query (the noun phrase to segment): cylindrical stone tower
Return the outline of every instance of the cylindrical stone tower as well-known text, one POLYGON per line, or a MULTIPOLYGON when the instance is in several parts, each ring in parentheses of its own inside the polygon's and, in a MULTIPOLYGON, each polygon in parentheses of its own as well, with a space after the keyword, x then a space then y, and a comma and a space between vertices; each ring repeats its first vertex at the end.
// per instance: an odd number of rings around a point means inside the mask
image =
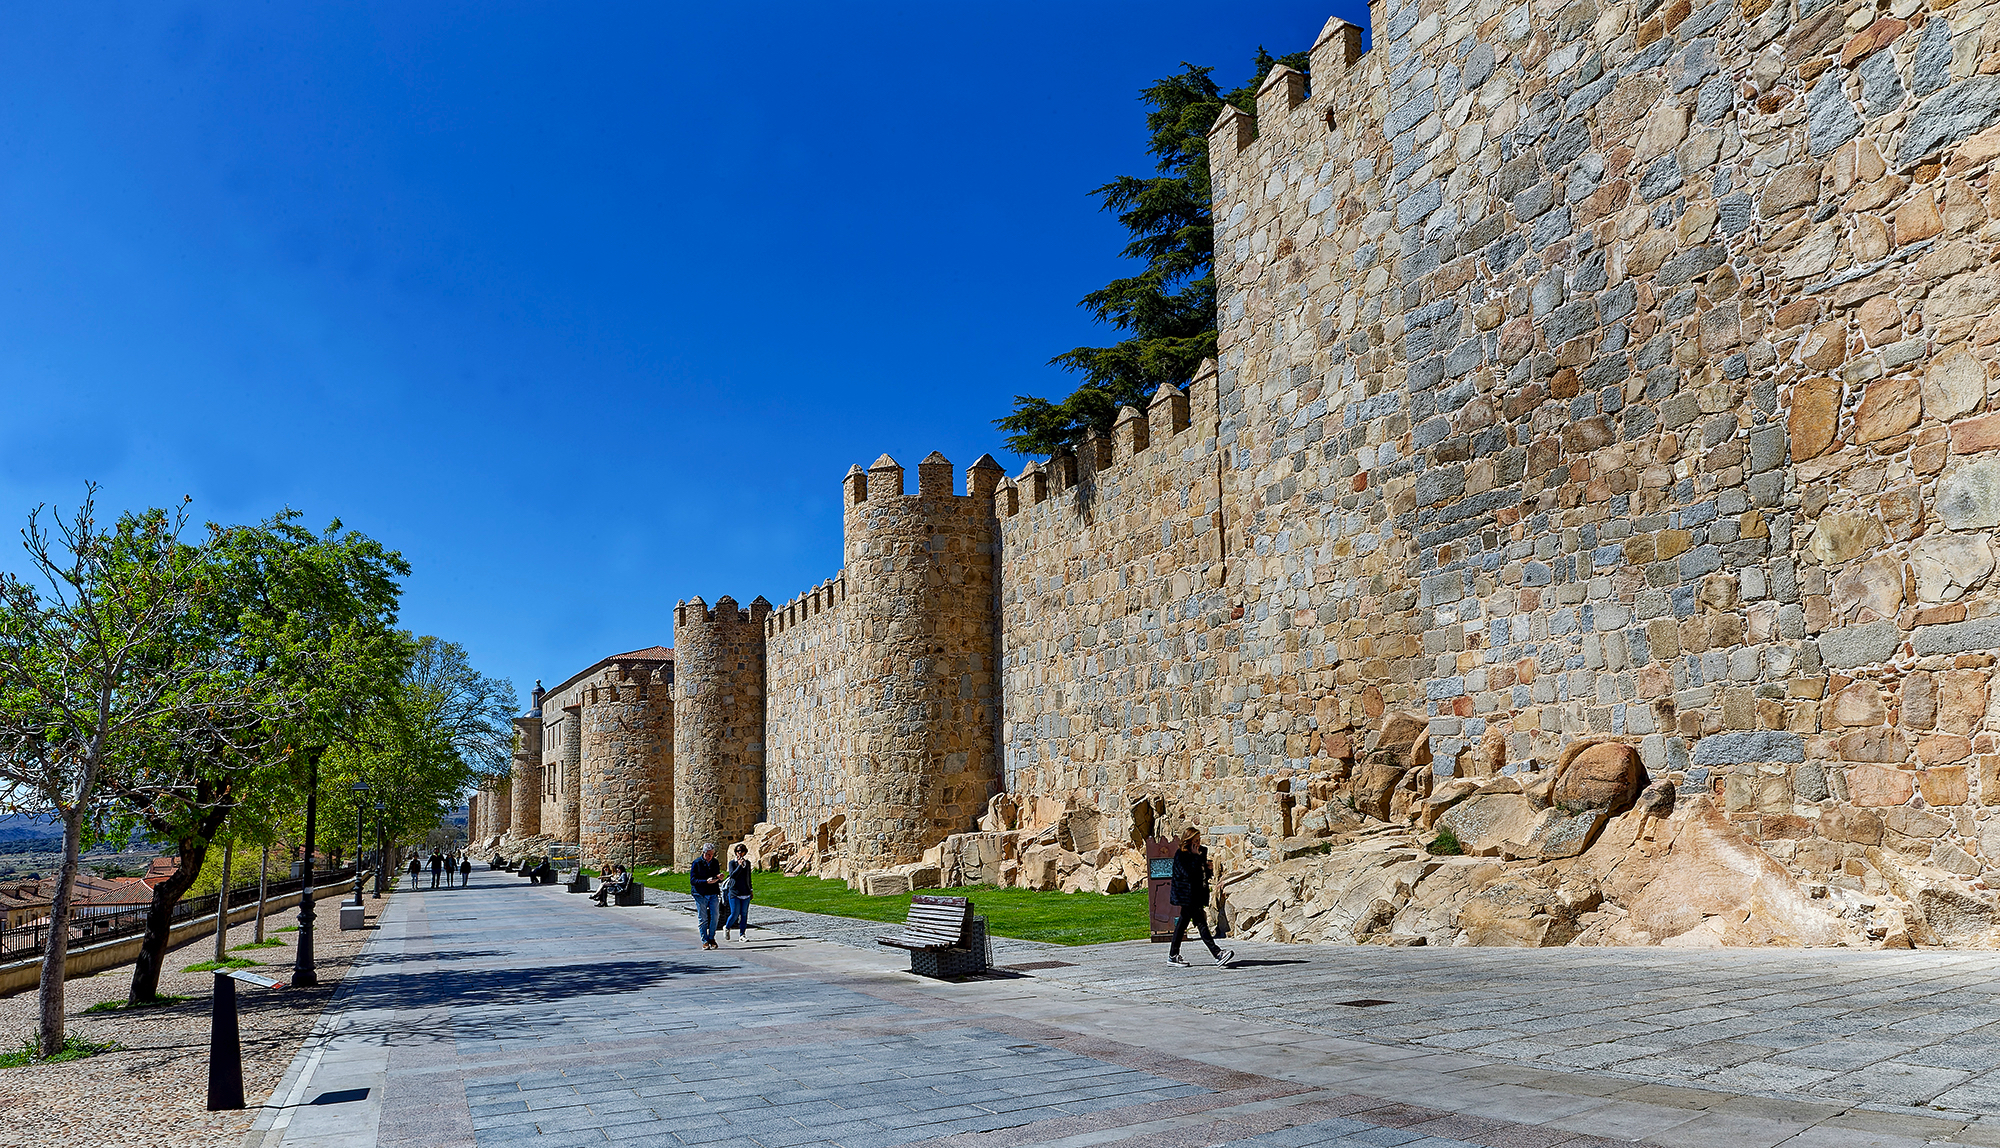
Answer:
POLYGON ((673 792, 673 662, 619 662, 586 690, 581 710, 583 774, 580 837, 582 862, 603 871, 616 862, 632 866, 671 857, 673 792))
POLYGON ((574 843, 579 840, 581 805, 581 761, 582 739, 581 705, 569 705, 564 707, 561 725, 562 743, 554 806, 557 812, 556 825, 548 831, 561 843, 574 843))
POLYGON ((726 595, 710 610, 700 597, 677 605, 675 613, 675 676, 673 724, 675 783, 673 843, 676 863, 685 865, 705 841, 721 846, 747 836, 764 815, 765 618, 772 608, 760 595, 745 611, 726 595))
POLYGON ((996 572, 998 534, 994 494, 1004 474, 991 457, 982 457, 968 472, 968 495, 955 496, 950 462, 934 451, 918 465, 918 493, 903 493, 903 469, 885 453, 865 474, 855 467, 846 480, 844 521, 854 757, 849 787, 848 847, 854 868, 861 870, 917 861, 925 849, 952 833, 970 830, 991 794, 999 791, 996 572))
POLYGON ((511 808, 511 837, 518 840, 540 834, 542 774, 541 755, 542 723, 538 707, 527 716, 513 719, 515 742, 512 761, 511 808))
POLYGON ((485 782, 486 805, 482 812, 482 837, 488 839, 507 836, 511 827, 512 805, 510 776, 490 778, 485 782))

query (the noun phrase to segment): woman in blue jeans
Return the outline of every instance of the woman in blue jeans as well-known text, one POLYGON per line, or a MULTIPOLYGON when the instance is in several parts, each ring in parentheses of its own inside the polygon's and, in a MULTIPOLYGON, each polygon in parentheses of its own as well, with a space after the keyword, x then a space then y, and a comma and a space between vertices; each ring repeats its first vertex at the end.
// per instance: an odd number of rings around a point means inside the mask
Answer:
POLYGON ((739 842, 734 849, 734 855, 728 863, 728 877, 726 887, 731 912, 723 927, 723 937, 727 940, 730 924, 736 927, 739 939, 747 939, 748 915, 752 892, 752 866, 747 857, 747 847, 739 842))

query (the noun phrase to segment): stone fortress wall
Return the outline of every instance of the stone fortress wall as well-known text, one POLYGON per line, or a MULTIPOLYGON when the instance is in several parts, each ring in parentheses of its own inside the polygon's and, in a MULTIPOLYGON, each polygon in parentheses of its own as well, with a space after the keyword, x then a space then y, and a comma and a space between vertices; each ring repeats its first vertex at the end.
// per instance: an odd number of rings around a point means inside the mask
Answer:
MULTIPOLYGON (((1968 876, 1982 871, 1983 801, 2000 802, 1986 700, 1996 637, 1989 528, 2000 522, 2000 464, 1981 457, 2000 326, 1991 316, 2000 190, 1988 178, 2000 109, 2000 29, 1992 5, 1712 4, 1699 10, 1667 5, 1407 4, 1378 11, 1378 48, 1362 56, 1337 28, 1314 51, 1313 81, 1279 73, 1260 92, 1255 139, 1244 116, 1225 116, 1214 133, 1221 375, 1254 550, 1245 604, 1273 621, 1245 676, 1333 673, 1357 704, 1425 708, 1439 776, 1553 760, 1564 742, 1592 733, 1633 739, 1650 774, 1713 791, 1767 850, 1813 876, 1883 883, 1878 843, 1968 876)), ((1284 692, 1246 703, 1249 714, 1305 716, 1304 698, 1284 692)))
POLYGON ((474 843, 510 842, 524 853, 556 843, 579 845, 593 864, 669 857, 673 823, 674 651, 659 646, 608 656, 545 692, 537 682, 530 714, 514 719, 515 741, 511 771, 504 781, 488 782, 475 802, 474 843))
POLYGON ((844 839, 853 738, 847 704, 850 667, 845 576, 838 574, 773 611, 766 622, 767 698, 765 820, 783 827, 793 841, 814 840, 818 849, 832 851, 836 835, 844 839))
MULTIPOLYGON (((1310 843, 1390 822, 1478 834, 1503 797, 1549 821, 1551 776, 1592 742, 1619 742, 1623 799, 1656 782, 1636 821, 1535 828, 1478 848, 1504 858, 1575 860, 1597 835, 1659 869, 1650 826, 1681 798, 1684 839, 1864 922, 1880 899, 1933 890, 1960 920, 1994 921, 1986 880, 2000 855, 2000 692, 1989 688, 2000 623, 1992 532, 2000 526, 2000 183, 2000 0, 1753 0, 1509 3, 1492 0, 1381 0, 1367 53, 1358 28, 1330 20, 1302 73, 1273 71, 1251 116, 1226 110, 1212 132, 1219 359, 1078 449, 1006 479, 983 459, 956 495, 945 459, 926 458, 913 496, 889 458, 847 476, 845 569, 762 620, 763 848, 863 883, 871 871, 1112 888, 1121 850, 1170 825, 1207 826, 1233 870, 1281 872, 1310 843)), ((1953 940, 1916 910, 1910 936, 1953 940)))
POLYGON ((723 595, 712 610, 698 597, 675 608, 676 658, 679 681, 673 700, 673 750, 678 769, 671 783, 675 793, 674 854, 682 863, 693 858, 703 843, 724 844, 744 837, 763 816, 765 779, 765 621, 771 606, 760 596, 745 609, 723 595))

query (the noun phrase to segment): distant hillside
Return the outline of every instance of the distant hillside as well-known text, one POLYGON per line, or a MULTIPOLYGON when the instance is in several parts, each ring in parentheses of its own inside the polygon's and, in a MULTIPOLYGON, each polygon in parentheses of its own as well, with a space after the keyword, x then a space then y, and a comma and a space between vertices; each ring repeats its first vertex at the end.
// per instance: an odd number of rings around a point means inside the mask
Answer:
POLYGON ((63 834, 60 826, 24 815, 0 815, 0 841, 19 841, 46 840, 59 842, 63 834))

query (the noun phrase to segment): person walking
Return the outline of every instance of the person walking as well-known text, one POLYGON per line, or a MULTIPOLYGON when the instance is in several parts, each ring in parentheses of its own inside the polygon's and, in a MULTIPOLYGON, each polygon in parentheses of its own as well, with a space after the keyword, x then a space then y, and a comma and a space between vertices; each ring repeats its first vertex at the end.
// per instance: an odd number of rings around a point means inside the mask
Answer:
POLYGON ((430 873, 431 877, 430 888, 434 890, 438 888, 440 879, 445 862, 442 854, 435 849, 430 859, 430 873))
POLYGON ((1221 950, 1212 937, 1205 910, 1210 894, 1212 866, 1201 842, 1199 828, 1190 827, 1183 836, 1181 844, 1173 859, 1171 899, 1179 908, 1168 955, 1169 964, 1187 968, 1188 962, 1179 955, 1190 921, 1197 927, 1200 937, 1218 965, 1228 966, 1235 958, 1233 950, 1221 950))
POLYGON ((715 857, 715 846, 711 843, 704 843, 700 853, 690 866, 690 887, 694 898, 703 950, 717 949, 716 932, 721 891, 722 870, 715 857))
POLYGON ((471 868, 469 855, 462 855, 459 864, 460 887, 468 887, 471 868))
POLYGON ((734 849, 734 855, 728 863, 728 896, 730 912, 724 923, 723 936, 727 940, 730 925, 735 924, 739 939, 747 939, 748 916, 752 894, 752 866, 747 856, 747 847, 739 842, 734 849))
POLYGON ((409 865, 410 889, 413 891, 417 889, 420 881, 422 869, 420 856, 415 851, 410 856, 409 865))

